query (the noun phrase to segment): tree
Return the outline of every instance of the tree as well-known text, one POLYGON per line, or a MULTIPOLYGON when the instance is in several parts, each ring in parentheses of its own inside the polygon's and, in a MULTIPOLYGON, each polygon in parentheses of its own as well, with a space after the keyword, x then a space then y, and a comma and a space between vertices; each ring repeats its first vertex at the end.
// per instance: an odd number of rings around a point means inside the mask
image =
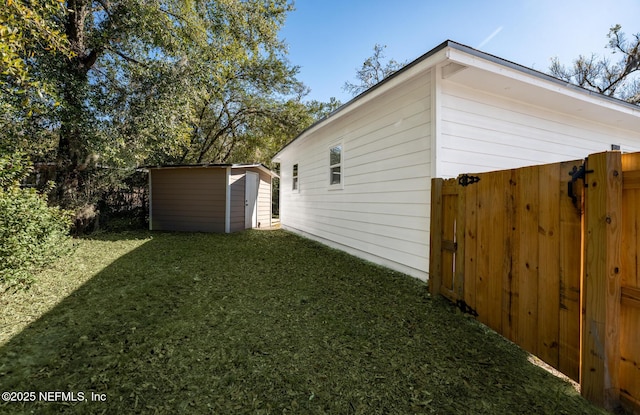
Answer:
POLYGON ((342 106, 342 103, 334 97, 331 97, 329 102, 324 102, 313 100, 307 103, 307 108, 313 121, 318 121, 328 116, 337 109, 342 106))
MULTIPOLYGON (((299 101, 303 88, 295 78, 297 70, 284 59, 284 45, 277 39, 277 33, 291 7, 286 0, 155 0, 142 2, 138 0, 68 0, 51 21, 68 40, 71 55, 39 48, 33 49, 25 60, 31 75, 55 85, 54 100, 50 100, 45 112, 2 140, 4 146, 30 149, 41 148, 40 155, 43 160, 56 160, 57 170, 55 202, 66 208, 76 208, 95 202, 105 177, 115 175, 139 164, 180 160, 197 161, 228 160, 249 141, 265 119, 286 121, 289 102, 299 101), (28 128, 38 132, 38 138, 27 132, 28 128)), ((3 114, 5 125, 13 125, 20 116, 3 114)))
MULTIPOLYGON (((284 55, 285 47, 277 38, 281 17, 273 15, 272 24, 262 28, 261 39, 241 38, 226 55, 224 63, 213 68, 203 63, 219 58, 219 46, 214 43, 198 49, 190 60, 195 63, 191 65, 190 82, 196 86, 191 103, 192 111, 190 135, 182 144, 179 162, 225 162, 256 159, 256 153, 265 153, 261 148, 271 139, 264 134, 274 131, 274 126, 291 127, 297 106, 306 92, 304 85, 296 79, 298 68, 289 64, 284 55), (261 43, 260 51, 253 48, 255 43, 261 43)), ((238 30, 235 24, 226 29, 233 31, 238 30)), ((269 157, 262 154, 261 158, 269 157)))
POLYGON ((136 157, 136 151, 150 138, 147 131, 138 131, 136 127, 154 125, 169 137, 185 124, 176 119, 177 105, 183 102, 181 91, 170 88, 167 82, 175 80, 183 53, 183 44, 190 42, 201 42, 206 35, 202 25, 206 5, 199 2, 171 0, 142 2, 134 0, 67 0, 66 14, 60 18, 74 55, 71 59, 58 56, 53 59, 43 57, 38 68, 45 78, 55 79, 59 86, 58 95, 62 104, 56 120, 59 125, 56 152, 57 174, 57 202, 65 207, 76 208, 94 202, 98 183, 94 178, 100 170, 96 168, 99 163, 112 168, 125 166, 136 157), (135 128, 126 131, 132 135, 122 135, 121 123, 129 127, 132 119, 135 128), (175 93, 175 101, 170 100, 167 94, 175 93))
POLYGON ((343 90, 355 96, 375 85, 403 67, 407 62, 399 63, 392 59, 384 63, 385 57, 383 53, 386 46, 376 44, 374 47, 374 54, 365 60, 361 68, 357 70, 356 77, 360 83, 344 82, 343 90))
POLYGON ((550 74, 558 78, 604 95, 615 97, 636 104, 640 104, 640 79, 637 74, 640 69, 640 34, 635 34, 632 40, 627 39, 620 25, 614 25, 610 30, 607 36, 609 40, 607 47, 614 54, 622 54, 616 62, 611 62, 607 57, 598 57, 594 54, 588 57, 580 55, 569 68, 562 65, 557 58, 552 59, 552 64, 550 68, 550 74))

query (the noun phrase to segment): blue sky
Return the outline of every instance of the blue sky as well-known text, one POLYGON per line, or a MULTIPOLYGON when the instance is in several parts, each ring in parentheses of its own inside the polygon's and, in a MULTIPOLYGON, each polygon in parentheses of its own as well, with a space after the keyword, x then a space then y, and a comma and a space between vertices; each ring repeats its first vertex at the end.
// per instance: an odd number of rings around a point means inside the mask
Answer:
POLYGON ((511 61, 545 72, 547 71, 552 57, 557 57, 566 65, 579 55, 605 54, 609 27, 619 23, 628 36, 640 32, 640 0, 406 0, 295 0, 296 10, 290 13, 279 36, 287 42, 291 64, 300 66, 299 79, 312 89, 307 99, 326 101, 333 96, 345 103, 352 97, 341 89, 346 80, 355 82, 355 74, 366 58, 372 55, 375 43, 386 45, 385 56, 400 61, 412 61, 448 39, 470 46, 511 61))

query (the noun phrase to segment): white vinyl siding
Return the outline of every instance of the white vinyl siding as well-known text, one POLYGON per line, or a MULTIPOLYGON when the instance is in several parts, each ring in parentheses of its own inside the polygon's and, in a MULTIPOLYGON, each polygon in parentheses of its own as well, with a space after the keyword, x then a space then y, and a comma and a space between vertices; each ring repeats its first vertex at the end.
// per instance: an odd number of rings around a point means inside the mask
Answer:
POLYGON ((566 86, 542 75, 477 51, 454 45, 426 55, 382 84, 359 96, 325 120, 311 127, 280 151, 274 160, 281 162, 280 216, 283 227, 372 261, 423 279, 427 279, 428 267, 430 212, 430 186, 432 177, 455 177, 459 174, 492 171, 582 158, 592 153, 610 150, 612 145, 620 145, 623 152, 640 151, 639 114, 637 110, 566 86), (304 187, 298 179, 297 191, 293 190, 293 165, 303 166, 304 187), (340 191, 331 191, 332 167, 340 166, 340 191), (337 145, 341 146, 340 164, 332 164, 328 152, 337 145))
POLYGON ((443 81, 440 108, 440 129, 438 171, 438 177, 454 177, 462 173, 482 172, 583 158, 592 153, 610 150, 612 144, 621 145, 623 151, 640 151, 640 132, 614 128, 610 125, 597 124, 588 119, 575 117, 490 94, 451 82, 443 81))
POLYGON ((282 180, 280 209, 282 226, 346 250, 364 258, 423 279, 427 277, 429 236, 431 135, 430 118, 430 76, 428 73, 412 79, 381 95, 332 122, 300 138, 281 153, 282 180), (341 145, 341 192, 327 191, 330 162, 329 149, 341 145), (299 189, 299 193, 292 191, 293 163, 304 165, 304 187, 299 189), (333 141, 340 136, 340 142, 333 141))

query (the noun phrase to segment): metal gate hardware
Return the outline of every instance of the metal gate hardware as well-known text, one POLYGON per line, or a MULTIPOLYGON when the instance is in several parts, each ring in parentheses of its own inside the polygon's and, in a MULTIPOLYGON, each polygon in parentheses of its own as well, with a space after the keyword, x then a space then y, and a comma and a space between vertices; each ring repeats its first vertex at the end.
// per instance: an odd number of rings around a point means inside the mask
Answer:
POLYGON ((572 200, 573 204, 576 208, 580 210, 580 208, 578 205, 577 195, 574 191, 574 183, 580 179, 584 180, 587 173, 593 173, 595 170, 585 170, 585 166, 586 162, 579 167, 573 166, 572 172, 568 172, 572 179, 568 183, 568 195, 572 200))
POLYGON ((480 178, 477 176, 472 176, 467 174, 463 174, 458 178, 458 182, 461 186, 465 187, 471 184, 476 183, 480 181, 480 178))
POLYGON ((468 305, 464 300, 457 300, 456 302, 456 306, 464 313, 470 314, 475 317, 478 317, 479 315, 476 310, 475 310, 468 305))
POLYGON ((458 243, 456 242, 451 241, 447 240, 443 240, 442 243, 442 249, 443 249, 450 252, 455 252, 457 251, 458 243))

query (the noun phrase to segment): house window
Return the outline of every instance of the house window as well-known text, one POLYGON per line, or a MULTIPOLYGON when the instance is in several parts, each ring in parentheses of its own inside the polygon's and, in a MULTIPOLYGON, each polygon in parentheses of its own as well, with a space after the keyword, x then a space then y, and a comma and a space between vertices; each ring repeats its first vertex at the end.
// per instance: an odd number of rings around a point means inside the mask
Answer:
POLYGON ((330 163, 329 161, 330 169, 330 185, 340 185, 342 181, 342 172, 341 168, 342 164, 342 146, 338 145, 330 148, 330 163))
POLYGON ((293 166, 292 181, 292 190, 298 190, 298 164, 294 164, 293 166))

